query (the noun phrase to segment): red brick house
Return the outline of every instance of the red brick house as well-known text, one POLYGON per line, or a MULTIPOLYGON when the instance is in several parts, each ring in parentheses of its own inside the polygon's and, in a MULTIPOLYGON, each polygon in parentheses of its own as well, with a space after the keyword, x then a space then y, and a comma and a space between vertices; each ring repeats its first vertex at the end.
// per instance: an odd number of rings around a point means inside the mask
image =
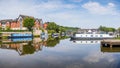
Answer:
POLYGON ((48 23, 49 22, 45 22, 43 25, 44 29, 47 29, 48 23))
POLYGON ((13 30, 27 30, 27 28, 23 26, 23 20, 27 17, 34 18, 35 20, 33 29, 38 30, 41 28, 44 28, 44 25, 42 19, 35 18, 31 16, 21 15, 19 15, 19 17, 15 19, 12 19, 0 20, 0 27, 5 30, 8 28, 12 29, 13 30))

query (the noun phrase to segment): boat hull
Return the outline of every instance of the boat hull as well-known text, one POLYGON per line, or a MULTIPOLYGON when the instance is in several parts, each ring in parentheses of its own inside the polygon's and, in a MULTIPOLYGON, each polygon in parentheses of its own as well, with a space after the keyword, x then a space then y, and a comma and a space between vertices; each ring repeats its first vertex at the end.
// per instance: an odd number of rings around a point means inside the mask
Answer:
POLYGON ((96 40, 109 39, 114 39, 111 37, 100 37, 102 38, 98 37, 100 38, 96 37, 88 37, 90 38, 86 37, 71 37, 71 40, 96 40))

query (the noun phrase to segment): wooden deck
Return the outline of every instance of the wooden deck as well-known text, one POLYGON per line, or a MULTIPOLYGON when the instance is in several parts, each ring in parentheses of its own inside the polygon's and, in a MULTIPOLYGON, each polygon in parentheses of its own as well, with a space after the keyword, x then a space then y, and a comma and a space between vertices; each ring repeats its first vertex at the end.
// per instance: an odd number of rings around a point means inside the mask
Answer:
POLYGON ((112 40, 103 40, 101 41, 101 45, 105 45, 105 46, 109 45, 111 47, 115 45, 119 45, 120 47, 120 40, 110 39, 112 40))

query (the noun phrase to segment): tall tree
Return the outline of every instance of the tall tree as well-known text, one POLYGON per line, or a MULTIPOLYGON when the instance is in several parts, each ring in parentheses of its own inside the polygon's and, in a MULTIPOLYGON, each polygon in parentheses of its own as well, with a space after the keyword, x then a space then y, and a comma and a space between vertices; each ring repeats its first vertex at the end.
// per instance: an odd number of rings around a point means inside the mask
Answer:
POLYGON ((119 34, 120 37, 120 27, 118 28, 119 34))
POLYGON ((49 22, 47 28, 49 30, 56 30, 54 31, 59 32, 59 25, 57 25, 57 24, 53 22, 49 22))
POLYGON ((29 31, 31 31, 33 26, 34 26, 34 24, 35 20, 32 18, 31 18, 28 17, 24 19, 23 23, 24 27, 27 27, 29 31))
POLYGON ((111 27, 100 26, 99 29, 100 30, 106 32, 115 32, 116 29, 111 27))

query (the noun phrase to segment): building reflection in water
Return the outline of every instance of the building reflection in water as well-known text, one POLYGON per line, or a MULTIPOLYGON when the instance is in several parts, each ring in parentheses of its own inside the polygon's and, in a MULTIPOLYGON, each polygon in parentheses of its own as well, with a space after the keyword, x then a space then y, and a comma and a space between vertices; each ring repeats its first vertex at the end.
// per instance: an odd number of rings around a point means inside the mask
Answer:
POLYGON ((83 44, 100 44, 100 41, 102 40, 70 40, 73 41, 74 43, 83 44))
POLYGON ((105 52, 112 53, 120 52, 120 46, 116 45, 115 47, 115 45, 112 47, 109 46, 111 45, 101 45, 100 50, 101 48, 101 52, 105 52))
POLYGON ((1 44, 0 43, 0 48, 5 49, 10 49, 15 50, 20 54, 18 55, 23 55, 32 54, 36 52, 40 51, 44 48, 42 47, 52 47, 56 46, 59 42, 60 39, 58 38, 46 39, 48 40, 45 39, 44 41, 38 37, 39 38, 33 38, 32 40, 28 39, 25 40, 23 37, 24 41, 22 41, 21 37, 20 39, 17 43, 17 41, 14 41, 9 39, 3 40, 1 44))

